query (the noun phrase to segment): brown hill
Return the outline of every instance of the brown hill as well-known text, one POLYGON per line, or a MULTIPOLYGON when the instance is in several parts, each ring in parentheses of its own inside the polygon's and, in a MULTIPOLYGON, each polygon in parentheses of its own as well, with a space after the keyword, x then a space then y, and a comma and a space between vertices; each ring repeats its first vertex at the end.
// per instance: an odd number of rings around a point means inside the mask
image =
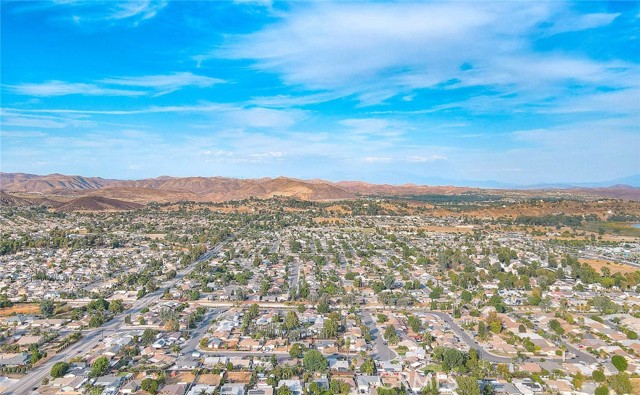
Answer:
POLYGON ((52 174, 43 176, 21 173, 0 173, 0 185, 2 190, 13 192, 29 192, 52 193, 65 193, 69 191, 75 191, 104 188, 115 180, 108 180, 98 177, 93 177, 71 176, 59 174, 52 174))
POLYGON ((35 204, 31 200, 22 198, 8 194, 0 190, 0 206, 17 207, 22 207, 29 206, 35 204))
POLYGON ((100 197, 144 204, 152 202, 163 203, 183 201, 203 201, 202 197, 194 193, 187 191, 174 191, 149 188, 129 187, 110 186, 105 188, 83 192, 83 196, 91 196, 100 197))
POLYGON ((381 184, 374 184, 358 181, 341 181, 334 184, 354 194, 373 196, 371 195, 386 196, 417 195, 432 194, 458 194, 480 189, 466 187, 444 186, 430 186, 410 184, 397 185, 381 184))
POLYGON ((57 208, 58 211, 114 211, 133 210, 142 207, 141 204, 114 199, 111 199, 98 196, 84 196, 72 200, 64 204, 57 208))
POLYGON ((216 194, 223 194, 232 192, 246 186, 251 181, 233 178, 217 177, 190 177, 176 178, 163 176, 163 177, 133 181, 119 181, 114 185, 125 187, 147 188, 177 191, 188 191, 199 195, 216 194))
POLYGON ((275 196, 293 197, 305 200, 333 200, 354 198, 355 195, 343 189, 331 184, 311 183, 305 181, 284 177, 274 179, 248 180, 242 188, 222 194, 211 194, 208 196, 214 200, 234 200, 243 199, 251 197, 264 198, 277 197, 275 196))
MULTIPOLYGON (((538 190, 496 190, 448 186, 430 186, 410 184, 397 185, 375 184, 357 181, 342 181, 336 183, 319 179, 304 180, 282 177, 277 178, 243 179, 220 177, 172 177, 164 176, 156 178, 129 181, 106 179, 95 177, 69 176, 57 174, 43 176, 21 173, 0 173, 0 189, 6 192, 31 193, 50 196, 57 200, 65 200, 74 196, 95 196, 141 203, 183 201, 224 201, 245 199, 250 197, 267 198, 278 196, 285 196, 308 200, 326 200, 347 199, 359 196, 378 196, 385 197, 436 194, 456 195, 467 192, 490 193, 516 197, 543 196, 600 198, 604 197, 633 200, 640 200, 640 188, 625 186, 617 186, 606 188, 581 188, 538 190)), ((49 201, 49 205, 53 206, 55 202, 49 201)))

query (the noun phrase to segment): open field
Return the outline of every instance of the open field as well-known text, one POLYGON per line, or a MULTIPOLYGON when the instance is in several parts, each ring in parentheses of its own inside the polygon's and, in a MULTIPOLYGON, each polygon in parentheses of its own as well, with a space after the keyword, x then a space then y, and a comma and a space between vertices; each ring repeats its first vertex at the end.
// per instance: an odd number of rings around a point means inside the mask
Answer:
POLYGON ((191 372, 180 372, 175 375, 170 374, 166 376, 166 380, 167 384, 189 383, 193 381, 195 377, 191 372))
POLYGON ((36 303, 31 303, 27 304, 17 304, 13 306, 5 308, 0 309, 0 317, 4 317, 19 314, 36 314, 39 310, 39 305, 36 303))
POLYGON ((314 223, 325 224, 343 224, 345 220, 335 217, 318 217, 313 219, 314 223))
POLYGON ((611 273, 620 273, 624 274, 628 273, 632 273, 638 270, 638 269, 632 266, 627 265, 623 264, 610 262, 611 261, 592 259, 580 259, 580 261, 589 264, 593 268, 599 273, 601 273, 601 268, 605 267, 610 269, 611 273))
POLYGON ((455 233, 466 233, 473 232, 474 228, 471 226, 461 226, 422 226, 416 230, 430 232, 434 232, 455 233))

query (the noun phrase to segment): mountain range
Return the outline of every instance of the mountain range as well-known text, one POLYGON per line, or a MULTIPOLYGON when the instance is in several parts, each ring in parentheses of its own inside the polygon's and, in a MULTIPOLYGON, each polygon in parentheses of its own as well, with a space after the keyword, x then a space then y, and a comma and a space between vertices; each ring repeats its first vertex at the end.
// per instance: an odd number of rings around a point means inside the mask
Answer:
POLYGON ((351 199, 361 196, 379 196, 384 197, 438 194, 453 195, 465 193, 528 194, 534 195, 551 193, 563 196, 570 195, 640 200, 640 188, 623 185, 601 187, 597 184, 592 187, 579 187, 561 186, 554 188, 546 186, 528 190, 518 188, 506 189, 484 189, 454 186, 433 186, 409 184, 396 185, 384 184, 375 184, 359 181, 347 181, 333 182, 319 179, 305 180, 284 177, 272 178, 244 179, 224 177, 172 177, 166 176, 137 180, 121 180, 58 174, 40 175, 21 173, 0 173, 0 202, 4 205, 26 205, 36 203, 55 206, 57 201, 60 209, 78 210, 131 209, 149 202, 202 201, 219 202, 252 198, 291 197, 306 200, 328 200, 351 199), (70 204, 65 209, 61 204, 70 204))

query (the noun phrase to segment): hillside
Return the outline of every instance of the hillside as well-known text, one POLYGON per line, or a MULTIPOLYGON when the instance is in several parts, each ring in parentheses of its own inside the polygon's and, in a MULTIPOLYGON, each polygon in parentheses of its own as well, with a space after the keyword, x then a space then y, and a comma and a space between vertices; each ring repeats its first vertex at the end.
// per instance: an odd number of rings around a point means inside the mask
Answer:
POLYGON ((73 176, 58 174, 52 174, 43 176, 21 173, 0 173, 0 187, 3 191, 20 192, 60 193, 65 193, 69 191, 79 191, 104 188, 115 180, 108 180, 98 177, 91 177, 73 176))
POLYGON ((640 188, 618 185, 609 187, 585 188, 531 189, 527 190, 489 189, 449 186, 433 186, 409 184, 398 185, 374 184, 358 181, 347 181, 333 182, 317 179, 305 180, 283 177, 274 178, 244 179, 221 177, 170 177, 166 176, 139 180, 116 180, 97 177, 70 176, 58 174, 41 176, 22 173, 0 173, 0 190, 11 193, 35 194, 40 197, 47 195, 55 200, 60 200, 55 197, 94 196, 139 203, 185 201, 205 201, 218 202, 251 198, 268 198, 278 196, 292 197, 307 200, 326 200, 349 199, 361 196, 377 196, 382 197, 432 195, 457 195, 465 193, 486 193, 523 198, 528 197, 553 196, 563 198, 581 197, 590 199, 607 198, 634 200, 640 200, 640 188))
POLYGON ((58 211, 116 211, 133 210, 144 206, 140 204, 115 199, 111 199, 97 196, 84 196, 72 200, 64 204, 57 208, 58 211))
POLYGON ((182 201, 203 201, 202 197, 195 193, 183 190, 179 191, 154 189, 152 188, 111 186, 101 189, 82 192, 83 196, 91 196, 100 197, 144 204, 151 202, 164 203, 182 201))
POLYGON ((23 207, 33 205, 33 202, 30 200, 14 196, 6 193, 0 190, 0 206, 19 207, 23 207))

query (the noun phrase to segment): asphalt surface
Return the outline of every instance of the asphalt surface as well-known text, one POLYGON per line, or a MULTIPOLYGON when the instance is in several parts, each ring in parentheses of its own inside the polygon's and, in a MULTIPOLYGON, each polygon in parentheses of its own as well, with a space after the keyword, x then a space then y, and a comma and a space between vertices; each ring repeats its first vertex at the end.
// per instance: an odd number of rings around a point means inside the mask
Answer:
POLYGON ((373 341, 374 353, 370 355, 379 361, 388 361, 392 360, 397 357, 397 354, 386 345, 381 332, 379 331, 373 318, 369 312, 362 312, 363 323, 369 327, 372 337, 373 341))

